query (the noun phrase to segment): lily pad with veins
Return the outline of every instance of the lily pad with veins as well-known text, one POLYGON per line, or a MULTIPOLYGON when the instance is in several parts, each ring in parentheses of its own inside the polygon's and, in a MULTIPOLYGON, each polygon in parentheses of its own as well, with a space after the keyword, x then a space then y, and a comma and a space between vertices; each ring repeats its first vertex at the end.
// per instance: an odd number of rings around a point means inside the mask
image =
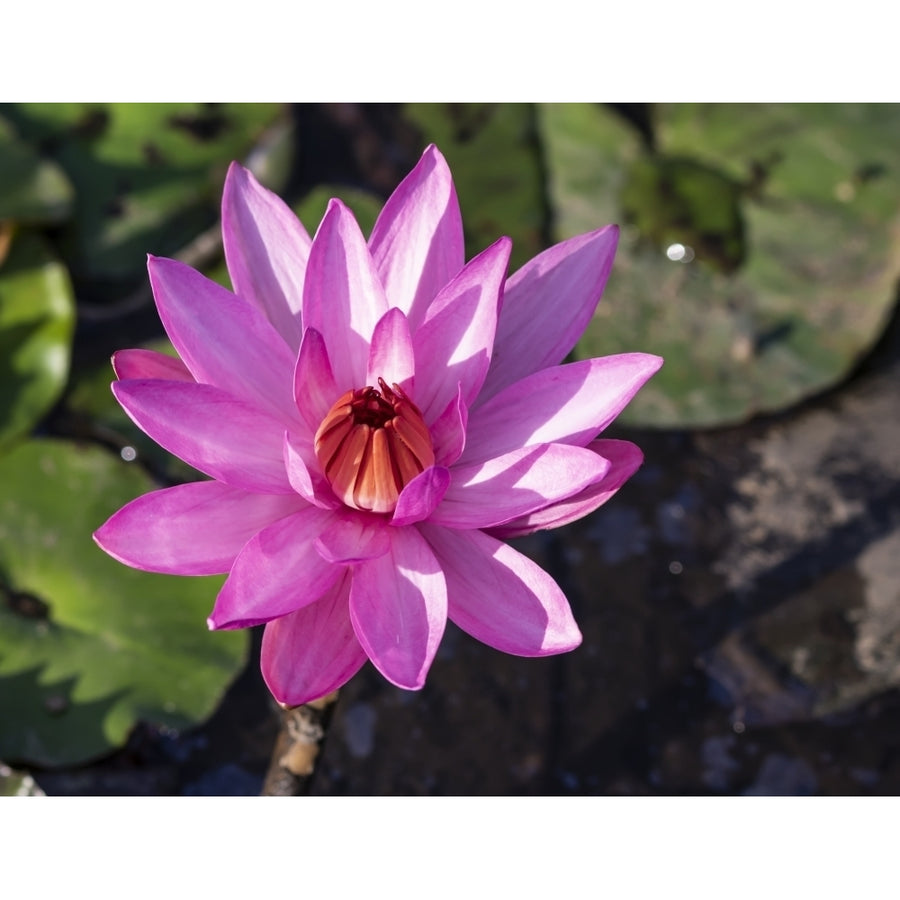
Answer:
POLYGON ((651 109, 644 134, 614 110, 590 104, 551 104, 538 107, 539 132, 544 150, 557 240, 615 221, 625 225, 613 271, 598 310, 576 351, 583 358, 637 348, 664 356, 667 364, 620 417, 627 425, 709 427, 739 422, 757 413, 779 411, 842 380, 879 338, 892 310, 900 267, 900 188, 895 151, 900 142, 900 107, 869 105, 661 105, 651 109))
POLYGON ((21 103, 0 108, 25 139, 44 148, 46 155, 57 163, 74 186, 74 222, 62 229, 61 237, 65 255, 74 274, 99 282, 129 278, 142 271, 147 252, 168 256, 181 249, 214 221, 219 187, 229 163, 253 152, 256 165, 267 173, 283 178, 283 165, 269 163, 271 157, 282 155, 284 142, 292 139, 285 127, 283 109, 277 104, 123 103, 21 103), (268 141, 273 132, 283 140, 268 141))
POLYGON ((10 762, 49 766, 70 765, 101 756, 122 744, 138 719, 179 728, 197 724, 211 714, 226 689, 245 663, 248 636, 242 632, 209 633, 205 620, 222 578, 177 579, 124 568, 94 545, 89 535, 120 505, 154 486, 136 464, 125 463, 103 450, 63 441, 37 440, 20 443, 0 458, 0 641, 0 757, 10 762))
POLYGON ((27 230, 11 236, 8 255, 0 263, 0 448, 30 431, 50 409, 62 393, 68 376, 75 316, 73 292, 66 269, 40 237, 27 230))

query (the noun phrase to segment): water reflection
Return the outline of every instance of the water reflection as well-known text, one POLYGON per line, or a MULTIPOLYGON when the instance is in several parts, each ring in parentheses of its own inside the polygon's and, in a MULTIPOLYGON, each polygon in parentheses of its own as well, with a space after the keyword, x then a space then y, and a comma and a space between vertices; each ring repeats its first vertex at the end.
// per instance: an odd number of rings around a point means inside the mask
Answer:
POLYGON ((666 248, 666 256, 673 261, 685 263, 690 263, 695 257, 694 249, 689 246, 679 243, 673 243, 666 248))

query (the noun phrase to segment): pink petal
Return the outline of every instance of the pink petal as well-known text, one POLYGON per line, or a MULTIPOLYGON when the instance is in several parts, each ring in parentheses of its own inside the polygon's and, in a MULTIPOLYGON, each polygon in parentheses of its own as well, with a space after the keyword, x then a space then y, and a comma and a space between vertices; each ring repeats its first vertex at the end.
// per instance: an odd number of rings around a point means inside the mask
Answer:
POLYGON ((447 607, 445 581, 437 560, 428 545, 415 528, 393 528, 388 530, 392 547, 387 554, 360 564, 354 568, 350 597, 350 615, 354 630, 369 658, 384 677, 400 688, 421 689, 445 628, 447 607))
POLYGON ((302 332, 301 317, 303 283, 311 242, 308 233, 288 206, 276 195, 259 185, 251 173, 236 163, 232 163, 227 175, 222 202, 222 224, 225 256, 230 277, 237 295, 252 302, 267 318, 294 352, 299 346, 302 332))
POLYGON ((581 636, 565 596, 552 578, 532 561, 509 546, 479 531, 451 531, 427 523, 419 526, 438 558, 447 580, 448 614, 453 622, 476 639, 500 651, 521 656, 535 657, 571 651, 581 643, 581 636))
POLYGON ((425 320, 415 334, 417 373, 416 401, 428 422, 443 411, 457 389, 457 384, 462 384, 462 397, 466 404, 471 404, 479 392, 490 364, 503 281, 512 244, 508 238, 501 238, 469 263, 437 296, 428 309, 425 320))
POLYGON ((369 243, 371 252, 391 305, 402 309, 409 318, 414 332, 423 319, 427 308, 440 289, 454 277, 464 263, 464 245, 462 221, 451 173, 441 153, 432 145, 426 149, 417 165, 396 189, 383 208, 374 226, 369 243))
POLYGON ((400 309, 391 308, 384 314, 375 327, 369 352, 368 363, 365 384, 377 386, 379 376, 390 386, 396 384, 410 396, 414 395, 415 355, 407 318, 400 309))
POLYGON ((460 459, 460 464, 471 464, 498 456, 524 446, 543 443, 566 443, 585 446, 617 416, 639 389, 663 363, 659 357, 637 352, 577 362, 540 371, 513 384, 482 405, 470 411, 465 449, 460 459))
POLYGON ((339 200, 331 200, 314 239, 307 267, 303 301, 304 326, 316 329, 323 336, 339 392, 364 386, 369 346, 376 324, 388 309, 385 293, 363 237, 352 213, 339 200))
POLYGON ((410 525, 429 518, 440 503, 450 485, 451 477, 449 470, 441 466, 431 466, 413 479, 403 488, 399 496, 390 524, 395 527, 410 525))
POLYGON ((468 466, 456 466, 451 470, 452 482, 441 503, 428 520, 435 524, 457 529, 476 529, 492 527, 543 508, 556 501, 571 496, 602 479, 609 467, 609 462, 588 449, 560 444, 548 444, 518 449, 489 461, 468 466))
POLYGON ((316 549, 325 560, 333 564, 347 565, 375 558, 387 553, 390 548, 390 541, 383 517, 360 512, 345 510, 342 514, 334 515, 315 541, 316 549))
POLYGON ((118 380, 135 379, 152 379, 189 381, 194 382, 194 378, 181 360, 175 357, 147 349, 130 349, 116 352, 112 358, 112 365, 118 380))
POLYGON ((150 437, 167 450, 207 475, 238 488, 261 493, 290 493, 291 489, 284 466, 282 452, 284 426, 280 421, 212 386, 185 382, 150 380, 113 382, 113 393, 131 419, 150 437))
POLYGON ((214 385, 238 399, 249 401, 289 423, 299 420, 291 388, 294 358, 287 345, 260 311, 193 269, 177 261, 151 257, 148 263, 151 284, 161 320, 180 357, 198 382, 214 385))
POLYGON ((313 436, 332 406, 343 392, 337 388, 322 335, 314 329, 308 328, 304 333, 299 352, 294 374, 294 393, 295 401, 300 413, 308 427, 310 435, 313 436))
POLYGON ((336 582, 343 567, 330 565, 315 549, 315 540, 334 514, 311 507, 306 507, 298 512, 281 519, 254 535, 237 556, 208 621, 211 629, 250 627, 287 614, 316 601, 336 582))
POLYGON ((442 466, 448 466, 455 462, 461 455, 465 445, 468 411, 466 405, 461 398, 462 386, 458 383, 456 394, 452 396, 445 409, 431 424, 429 428, 432 441, 436 464, 442 466))
POLYGON ((612 266, 618 240, 618 226, 608 226, 602 229, 575 237, 554 246, 535 257, 510 277, 505 286, 503 306, 499 320, 491 368, 486 379, 480 402, 484 402, 504 388, 534 372, 560 363, 576 344, 594 313, 612 266))
POLYGON ((591 442, 587 447, 610 462, 609 471, 602 479, 570 497, 492 529, 491 534, 503 540, 530 534, 536 531, 556 528, 581 518, 597 509, 613 496, 640 466, 643 461, 643 454, 637 446, 627 441, 606 439, 591 442))
POLYGON ((261 669, 264 680, 277 701, 288 706, 297 706, 320 698, 342 687, 362 666, 367 658, 354 633, 348 612, 349 574, 345 574, 317 601, 294 612, 269 622, 264 631, 261 650, 261 669))
POLYGON ((242 547, 256 533, 275 521, 298 511, 304 505, 302 500, 291 495, 254 494, 214 481, 203 481, 152 492, 139 497, 115 513, 93 536, 99 546, 120 562, 141 570, 179 575, 209 575, 227 573, 242 547))
POLYGON ((294 491, 307 502, 323 509, 337 509, 343 504, 336 498, 330 485, 321 473, 313 451, 311 442, 301 442, 286 432, 284 440, 284 464, 290 484, 294 491))

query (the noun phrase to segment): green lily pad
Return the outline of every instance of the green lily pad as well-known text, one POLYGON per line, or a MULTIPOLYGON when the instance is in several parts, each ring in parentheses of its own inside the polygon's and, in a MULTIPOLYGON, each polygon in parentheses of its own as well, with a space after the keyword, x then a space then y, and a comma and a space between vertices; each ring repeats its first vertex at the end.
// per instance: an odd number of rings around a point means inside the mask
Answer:
POLYGON ((535 111, 531 104, 407 104, 403 115, 422 132, 424 142, 434 142, 445 156, 452 172, 462 212, 466 236, 466 259, 470 258, 491 244, 501 235, 508 235, 514 241, 509 271, 514 271, 544 248, 545 207, 541 166, 535 132, 535 111))
POLYGON ((65 174, 55 163, 41 158, 34 149, 17 138, 10 124, 0 116, 0 221, 9 220, 30 223, 58 222, 67 217, 71 209, 74 193, 72 186, 65 174))
POLYGON ((616 221, 623 226, 619 252, 604 297, 576 352, 583 357, 638 350, 660 354, 667 363, 622 414, 621 421, 630 425, 709 427, 739 422, 757 413, 780 411, 841 381, 878 339, 891 313, 900 266, 900 179, 896 174, 895 149, 900 141, 900 108, 865 105, 662 105, 652 110, 649 142, 613 110, 590 104, 539 105, 538 122, 549 175, 548 187, 558 240, 616 221))
MULTIPOLYGON (((76 189, 75 222, 63 232, 64 247, 74 274, 99 281, 129 278, 142 269, 147 252, 165 256, 173 255, 215 220, 225 172, 232 159, 242 159, 279 124, 284 109, 277 104, 71 104, 10 104, 2 110, 26 139, 42 142, 70 178, 76 189)), ((283 142, 274 141, 274 153, 283 155, 283 142)), ((270 171, 279 172, 284 166, 272 165, 270 171)))
POLYGON ((0 459, 0 620, 0 757, 13 762, 50 766, 69 765, 95 758, 121 745, 138 719, 180 728, 194 725, 210 715, 246 660, 247 632, 208 632, 205 621, 223 578, 180 578, 143 573, 123 566, 98 549, 89 536, 116 509, 155 486, 137 465, 123 462, 103 450, 60 441, 37 440, 20 443, 0 459))
POLYGON ((68 376, 74 323, 74 297, 66 269, 51 253, 45 244, 36 234, 21 230, 12 240, 8 255, 0 268, 0 448, 31 430, 62 394, 68 376))

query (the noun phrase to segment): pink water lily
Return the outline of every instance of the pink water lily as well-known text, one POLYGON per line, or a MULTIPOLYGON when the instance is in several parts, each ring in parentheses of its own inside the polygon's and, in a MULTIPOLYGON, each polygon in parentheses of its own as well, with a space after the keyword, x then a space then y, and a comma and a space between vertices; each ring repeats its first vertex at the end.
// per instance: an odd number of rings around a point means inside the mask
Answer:
POLYGON ((540 656, 572 650, 582 639, 564 594, 549 575, 503 540, 571 522, 603 504, 641 464, 642 452, 630 442, 597 438, 662 362, 656 356, 634 353, 562 364, 594 312, 611 267, 619 233, 613 225, 550 247, 506 279, 511 242, 504 236, 466 264, 462 223, 451 174, 439 150, 431 146, 384 206, 367 243, 348 207, 332 199, 313 239, 287 206, 236 163, 228 171, 222 206, 224 247, 233 293, 173 259, 150 258, 149 274, 159 314, 180 359, 145 350, 123 350, 113 357, 115 396, 135 423, 160 445, 211 478, 140 496, 111 517, 94 535, 101 548, 123 563, 144 570, 181 575, 228 574, 208 621, 212 629, 265 625, 261 664, 266 683, 280 703, 299 705, 340 687, 369 659, 389 681, 408 690, 422 687, 449 618, 476 639, 509 654, 540 656))

